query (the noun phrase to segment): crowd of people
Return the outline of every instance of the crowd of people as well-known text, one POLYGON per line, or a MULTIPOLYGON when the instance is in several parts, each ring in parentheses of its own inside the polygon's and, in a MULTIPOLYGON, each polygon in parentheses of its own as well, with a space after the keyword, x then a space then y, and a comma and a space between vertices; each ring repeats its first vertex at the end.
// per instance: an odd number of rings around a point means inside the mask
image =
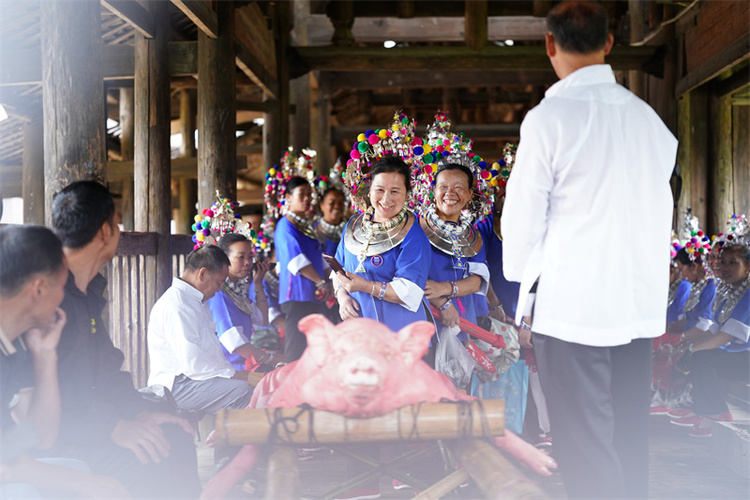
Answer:
POLYGON ((358 135, 346 166, 322 180, 311 178, 310 155, 285 156, 285 164, 269 171, 264 222, 255 229, 234 214, 232 201, 222 199, 196 216, 194 250, 186 259, 184 271, 154 305, 148 322, 149 394, 135 389, 102 319, 106 281, 99 270, 114 257, 120 235, 117 213, 109 190, 94 181, 74 182, 54 196, 51 229, 34 226, 0 227, 0 306, 2 436, 1 496, 32 498, 46 494, 57 496, 195 498, 199 493, 193 425, 197 417, 248 405, 252 395, 248 372, 265 372, 300 358, 307 344, 297 325, 301 318, 319 312, 335 323, 358 317, 373 318, 395 331, 418 320, 433 321, 436 329, 426 361, 470 394, 507 399, 509 428, 522 434, 528 392, 536 410, 526 424, 526 437, 544 447, 554 434, 555 451, 570 497, 647 496, 649 394, 652 414, 669 414, 676 425, 691 426, 691 436, 711 436, 711 422, 732 420, 719 380, 747 377, 750 357, 750 251, 747 219, 733 215, 726 231, 711 242, 694 223, 686 241, 675 242, 669 281, 667 247, 672 201, 668 182, 675 158, 677 142, 651 108, 617 84, 603 58, 613 46, 603 7, 585 2, 565 2, 548 15, 547 53, 560 80, 523 122, 519 148, 507 147, 504 157, 491 164, 472 151, 471 140, 452 131, 447 113, 439 113, 424 138, 416 137, 414 120, 398 112, 389 126, 358 135), (473 337, 480 331, 503 336, 506 348, 493 350, 473 337), (591 256, 611 255, 611 248, 631 248, 614 262, 591 256), (466 377, 456 376, 456 365, 468 369, 466 377), (654 344, 654 378, 648 380, 654 344))

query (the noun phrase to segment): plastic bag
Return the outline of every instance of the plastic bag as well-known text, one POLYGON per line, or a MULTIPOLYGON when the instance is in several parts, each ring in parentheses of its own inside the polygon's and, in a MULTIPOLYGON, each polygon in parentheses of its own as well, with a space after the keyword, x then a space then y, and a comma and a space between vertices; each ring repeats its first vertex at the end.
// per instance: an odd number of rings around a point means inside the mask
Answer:
POLYGON ((488 357, 495 367, 495 373, 491 373, 478 365, 476 371, 479 378, 485 382, 489 382, 497 380, 499 376, 510 368, 511 364, 519 360, 520 354, 520 346, 518 338, 518 333, 515 327, 509 324, 501 322, 491 317, 485 317, 483 327, 503 337, 506 347, 501 349, 495 348, 488 343, 478 339, 474 340, 477 347, 486 353, 488 357))
POLYGON ((476 365, 475 361, 468 352, 456 335, 460 331, 458 327, 442 327, 440 333, 439 338, 439 342, 436 349, 435 366, 436 371, 445 374, 454 384, 459 389, 465 388, 469 383, 471 379, 471 375, 476 365))

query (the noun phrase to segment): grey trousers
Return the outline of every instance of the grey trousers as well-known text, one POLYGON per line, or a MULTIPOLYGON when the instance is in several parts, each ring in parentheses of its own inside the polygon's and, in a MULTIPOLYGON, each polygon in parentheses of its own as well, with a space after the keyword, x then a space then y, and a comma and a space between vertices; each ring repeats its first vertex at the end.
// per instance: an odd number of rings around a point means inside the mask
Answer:
POLYGON ((191 379, 183 375, 179 375, 175 378, 172 392, 177 406, 181 409, 191 410, 205 413, 214 414, 221 409, 245 409, 250 401, 253 389, 245 380, 217 377, 201 381, 191 379))

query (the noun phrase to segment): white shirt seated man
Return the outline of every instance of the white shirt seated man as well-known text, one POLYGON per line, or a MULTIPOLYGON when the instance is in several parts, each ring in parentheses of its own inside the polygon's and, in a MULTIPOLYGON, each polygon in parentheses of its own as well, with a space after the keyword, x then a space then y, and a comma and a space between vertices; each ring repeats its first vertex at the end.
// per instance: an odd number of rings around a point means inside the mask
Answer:
POLYGON ((150 362, 149 385, 161 385, 171 390, 178 407, 212 414, 223 408, 232 409, 247 407, 253 391, 247 383, 247 372, 237 372, 225 358, 215 331, 215 325, 206 301, 218 291, 228 274, 229 259, 221 249, 212 245, 205 245, 191 253, 187 258, 185 271, 181 278, 174 277, 172 286, 161 296, 152 309, 148 327, 148 346, 150 362))

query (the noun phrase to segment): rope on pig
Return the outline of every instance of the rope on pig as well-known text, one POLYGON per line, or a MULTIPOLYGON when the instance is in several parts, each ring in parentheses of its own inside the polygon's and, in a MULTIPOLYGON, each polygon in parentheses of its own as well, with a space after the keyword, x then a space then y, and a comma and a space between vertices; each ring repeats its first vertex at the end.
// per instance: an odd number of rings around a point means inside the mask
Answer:
POLYGON ((441 400, 441 402, 450 403, 458 405, 457 417, 458 421, 457 426, 459 433, 459 437, 463 439, 473 437, 491 437, 491 430, 483 404, 482 400, 477 399, 472 401, 461 401, 441 400), (475 435, 474 428, 474 413, 477 410, 481 429, 480 436, 475 435))
POLYGON ((282 412, 289 408, 274 408, 273 413, 266 411, 266 415, 270 428, 268 442, 270 445, 274 445, 278 442, 287 443, 292 443, 291 437, 299 431, 300 426, 299 419, 307 413, 308 423, 308 443, 313 444, 317 444, 317 440, 314 433, 314 415, 313 408, 308 404, 303 404, 298 407, 299 411, 294 416, 285 417, 282 412))
POLYGON ((420 410, 421 412, 422 403, 419 403, 411 405, 412 410, 411 415, 412 420, 411 424, 411 428, 405 436, 402 432, 402 430, 408 427, 402 424, 402 414, 404 414, 403 408, 397 411, 397 424, 399 439, 406 440, 419 440, 418 423, 420 410))

